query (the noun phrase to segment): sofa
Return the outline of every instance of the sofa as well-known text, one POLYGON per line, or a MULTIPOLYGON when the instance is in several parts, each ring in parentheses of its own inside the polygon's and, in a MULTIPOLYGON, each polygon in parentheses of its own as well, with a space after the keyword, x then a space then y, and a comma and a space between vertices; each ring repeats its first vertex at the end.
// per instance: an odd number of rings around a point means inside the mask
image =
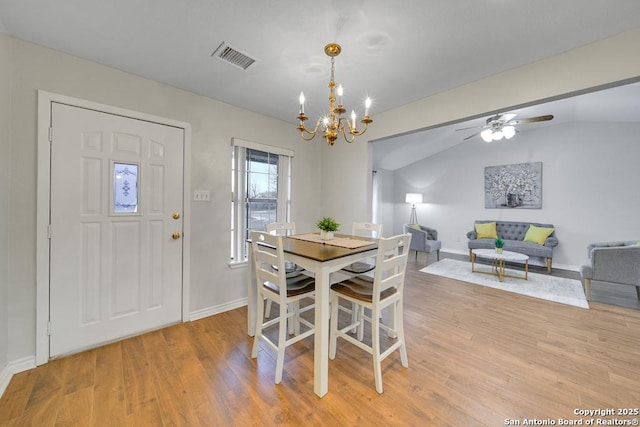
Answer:
POLYGON ((627 241, 615 241, 590 244, 587 248, 588 259, 581 267, 580 271, 582 280, 584 281, 585 293, 588 300, 590 299, 591 281, 595 281, 603 283, 621 284, 626 285, 635 286, 638 299, 640 299, 640 240, 629 240, 627 241))
POLYGON ((555 235, 555 227, 551 224, 545 224, 526 222, 482 220, 477 220, 474 224, 474 230, 467 232, 469 255, 471 259, 473 249, 488 249, 495 248, 495 238, 500 237, 504 242, 503 250, 521 253, 533 258, 539 258, 544 260, 548 273, 551 273, 552 267, 553 250, 559 242, 555 235))

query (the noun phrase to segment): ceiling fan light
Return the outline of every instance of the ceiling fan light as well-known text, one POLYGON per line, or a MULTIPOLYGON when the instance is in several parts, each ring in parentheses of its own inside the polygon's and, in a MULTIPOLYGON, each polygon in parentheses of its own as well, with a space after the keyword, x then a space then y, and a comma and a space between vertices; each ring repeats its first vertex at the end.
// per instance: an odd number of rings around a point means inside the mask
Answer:
POLYGON ((506 139, 511 139, 515 134, 515 127, 510 125, 509 125, 502 127, 502 131, 506 139))
POLYGON ((480 135, 485 142, 491 142, 492 140, 492 130, 490 129, 484 129, 486 130, 482 131, 480 135))

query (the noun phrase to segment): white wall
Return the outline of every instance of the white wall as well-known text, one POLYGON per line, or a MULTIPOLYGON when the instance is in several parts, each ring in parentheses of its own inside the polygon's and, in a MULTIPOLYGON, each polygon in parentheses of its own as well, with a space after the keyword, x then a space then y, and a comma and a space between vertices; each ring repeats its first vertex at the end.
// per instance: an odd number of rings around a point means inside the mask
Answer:
POLYGON ((369 191, 363 191, 363 186, 368 185, 371 169, 366 140, 374 140, 483 114, 552 98, 567 94, 640 76, 640 56, 637 52, 640 41, 640 28, 611 38, 459 87, 377 115, 373 107, 373 121, 366 135, 350 145, 338 140, 333 148, 325 147, 322 160, 323 186, 322 209, 326 212, 335 213, 343 223, 365 219, 370 211, 369 191))
MULTIPOLYGON (((276 120, 181 90, 0 34, 0 43, 10 45, 12 52, 8 61, 0 60, 0 81, 8 69, 13 75, 10 111, 11 135, 10 203, 9 210, 9 244, 8 248, 9 262, 7 298, 0 304, 8 306, 7 321, 3 322, 0 307, 0 328, 8 324, 8 345, 4 346, 0 335, 0 350, 7 349, 9 361, 35 355, 35 324, 36 172, 36 137, 37 93, 38 89, 186 122, 192 125, 191 189, 211 190, 211 202, 192 202, 191 231, 190 312, 204 311, 236 302, 246 297, 246 268, 230 269, 228 265, 230 249, 231 138, 235 137, 295 150, 293 163, 292 214, 300 230, 311 230, 320 204, 316 196, 320 191, 319 146, 300 141, 294 124, 276 120)), ((3 228, 0 224, 0 245, 6 244, 1 240, 3 228)), ((0 292, 5 288, 0 274, 0 292)), ((3 143, 2 154, 8 151, 3 143)))
POLYGON ((394 219, 394 230, 399 233, 409 217, 409 205, 404 204, 403 194, 413 191, 424 193, 426 204, 417 206, 419 223, 437 228, 444 251, 468 254, 466 232, 472 230, 475 219, 526 221, 554 224, 560 244, 554 251, 554 266, 577 269, 586 254, 586 245, 596 241, 640 239, 640 224, 637 220, 640 204, 640 199, 637 195, 637 160, 640 156, 640 146, 637 142, 640 131, 640 123, 571 123, 523 131, 511 140, 486 144, 478 137, 436 155, 395 171, 394 201, 397 207, 394 219), (543 162, 542 209, 484 209, 484 167, 537 161, 543 162))
MULTIPOLYGON (((8 362, 8 290, 9 286, 8 277, 8 257, 9 248, 8 233, 9 221, 8 216, 9 196, 11 143, 10 138, 10 70, 5 66, 0 66, 0 392, 2 380, 1 372, 8 362)), ((10 60, 10 44, 6 38, 0 37, 0 64, 8 64, 10 60)))
POLYGON ((396 203, 394 193, 395 195, 395 183, 394 185, 395 172, 387 170, 380 169, 377 170, 377 174, 380 186, 380 198, 379 202, 380 208, 379 222, 383 224, 383 235, 387 237, 396 234, 398 234, 395 229, 395 219, 396 203))

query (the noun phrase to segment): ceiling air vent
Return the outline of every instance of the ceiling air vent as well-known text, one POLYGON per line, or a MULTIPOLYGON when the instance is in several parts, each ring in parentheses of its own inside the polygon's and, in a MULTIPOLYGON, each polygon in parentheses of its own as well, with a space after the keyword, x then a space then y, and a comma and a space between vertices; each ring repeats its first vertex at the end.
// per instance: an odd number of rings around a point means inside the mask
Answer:
POLYGON ((211 56, 215 57, 221 60, 245 70, 255 62, 255 59, 251 58, 248 56, 229 46, 223 41, 214 52, 211 56))

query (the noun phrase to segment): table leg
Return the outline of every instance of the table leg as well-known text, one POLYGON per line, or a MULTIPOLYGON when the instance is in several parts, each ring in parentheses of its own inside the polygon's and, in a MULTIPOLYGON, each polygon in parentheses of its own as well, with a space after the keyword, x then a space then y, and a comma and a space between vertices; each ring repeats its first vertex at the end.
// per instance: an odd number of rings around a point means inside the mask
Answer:
POLYGON ((257 300, 256 272, 251 250, 249 251, 248 260, 247 285, 248 304, 247 309, 247 331, 249 336, 255 336, 257 300))
POLYGON ((328 391, 329 331, 329 318, 330 312, 329 308, 330 300, 330 273, 326 269, 322 268, 315 272, 316 287, 315 296, 315 319, 314 350, 314 391, 319 397, 323 397, 328 391))

